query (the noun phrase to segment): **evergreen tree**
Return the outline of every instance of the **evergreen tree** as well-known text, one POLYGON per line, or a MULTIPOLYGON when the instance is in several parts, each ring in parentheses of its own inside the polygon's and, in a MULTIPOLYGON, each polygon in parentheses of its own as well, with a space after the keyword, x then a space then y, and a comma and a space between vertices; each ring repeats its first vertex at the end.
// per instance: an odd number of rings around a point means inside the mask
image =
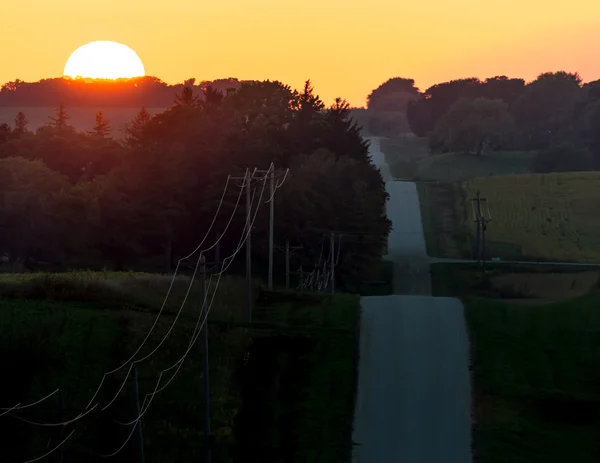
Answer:
POLYGON ((22 112, 18 112, 15 118, 15 130, 12 132, 18 137, 27 131, 27 126, 29 122, 26 118, 24 113, 22 112))
POLYGON ((125 135, 125 142, 130 146, 135 146, 141 143, 143 132, 145 128, 152 118, 151 114, 147 110, 143 105, 131 123, 124 129, 125 135))
POLYGON ((108 136, 112 129, 107 119, 103 115, 102 111, 99 111, 96 115, 96 122, 92 132, 90 133, 98 136, 104 138, 108 136))
POLYGON ((191 86, 186 85, 183 89, 181 95, 176 94, 175 99, 174 106, 179 107, 194 107, 198 106, 199 102, 199 98, 193 94, 193 90, 191 86))
POLYGON ((61 103, 56 110, 56 117, 50 117, 51 123, 50 125, 59 128, 63 128, 68 126, 67 122, 70 117, 67 113, 65 106, 61 103))

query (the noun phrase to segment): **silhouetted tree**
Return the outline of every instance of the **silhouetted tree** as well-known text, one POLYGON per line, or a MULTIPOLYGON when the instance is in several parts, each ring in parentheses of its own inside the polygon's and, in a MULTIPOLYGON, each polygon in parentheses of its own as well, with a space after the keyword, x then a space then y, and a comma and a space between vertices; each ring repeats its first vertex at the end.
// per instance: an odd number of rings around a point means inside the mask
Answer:
POLYGON ((419 136, 425 136, 429 132, 433 130, 437 122, 455 102, 462 98, 474 99, 482 95, 482 82, 476 78, 469 78, 465 79, 459 79, 434 85, 427 89, 419 99, 408 103, 407 114, 409 123, 412 131, 419 136))
POLYGON ((580 75, 561 71, 554 73, 543 73, 534 81, 529 84, 519 98, 513 105, 512 112, 518 131, 517 135, 520 146, 525 149, 539 149, 548 147, 552 144, 565 141, 569 136, 570 129, 573 125, 575 109, 582 93, 580 75))
POLYGON ((67 113, 65 106, 61 103, 56 110, 56 117, 50 117, 51 124, 49 125, 59 128, 64 128, 68 126, 67 122, 70 117, 67 113))
POLYGON ((25 133, 27 130, 27 126, 29 122, 26 118, 24 113, 22 112, 18 112, 15 118, 15 128, 13 133, 18 137, 25 133))
POLYGON ((405 112, 408 101, 414 100, 419 97, 419 90, 415 87, 415 83, 414 79, 396 77, 388 80, 372 91, 367 98, 367 109, 375 111, 384 111, 405 112))
POLYGON ((200 104, 202 108, 208 110, 206 111, 211 111, 220 106, 224 99, 223 93, 217 90, 209 85, 203 91, 204 98, 200 104))
POLYGON ((0 124, 0 144, 4 144, 4 143, 8 142, 11 137, 12 130, 11 129, 9 125, 5 123, 1 123, 3 124, 0 124))
POLYGON ((187 85, 183 87, 181 94, 176 94, 174 104, 177 107, 187 107, 189 108, 197 106, 199 102, 199 98, 196 96, 194 94, 192 86, 187 85))
POLYGON ((107 137, 110 133, 112 129, 108 120, 104 116, 102 111, 99 111, 96 115, 96 121, 93 129, 91 133, 98 136, 103 138, 107 137))
POLYGON ((138 113, 130 124, 126 126, 124 130, 125 134, 125 143, 131 146, 135 146, 141 144, 143 132, 146 127, 152 118, 150 114, 144 106, 142 106, 138 113))
POLYGON ((486 146, 496 147, 507 140, 513 129, 513 122, 506 103, 501 100, 491 100, 483 98, 475 99, 462 99, 452 105, 448 111, 437 123, 432 137, 434 147, 442 147, 444 151, 459 151, 481 155, 486 146))

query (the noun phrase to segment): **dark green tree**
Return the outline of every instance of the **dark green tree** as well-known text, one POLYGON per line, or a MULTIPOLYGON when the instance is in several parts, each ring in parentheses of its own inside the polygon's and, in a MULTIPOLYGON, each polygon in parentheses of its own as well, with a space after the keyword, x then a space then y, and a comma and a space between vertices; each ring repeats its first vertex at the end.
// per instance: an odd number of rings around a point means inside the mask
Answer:
POLYGON ((127 125, 124 130, 125 139, 125 143, 130 146, 137 146, 141 144, 143 138, 143 134, 145 129, 152 118, 152 117, 145 107, 146 106, 142 106, 137 114, 130 124, 127 125))
POLYGON ((15 118, 15 128, 13 132, 16 137, 20 137, 22 135, 26 132, 27 132, 27 126, 29 122, 25 116, 26 115, 22 112, 18 112, 15 118))
POLYGON ((95 120, 95 124, 93 129, 90 133, 99 137, 104 138, 108 136, 112 130, 109 121, 105 117, 102 111, 99 111, 96 115, 95 120))
POLYGON ((190 85, 185 85, 182 90, 181 94, 176 94, 174 104, 177 107, 182 107, 191 108, 197 106, 199 103, 199 97, 194 95, 193 87, 190 85))
POLYGON ((462 99, 452 105, 447 112, 437 123, 432 138, 432 146, 440 148, 444 151, 459 151, 469 154, 481 155, 486 147, 496 148, 506 142, 511 135, 514 128, 513 122, 506 103, 501 100, 491 100, 483 98, 475 99, 462 99))
POLYGON ((512 113, 517 129, 517 141, 522 149, 542 149, 557 143, 569 141, 577 104, 582 95, 581 80, 580 75, 561 71, 553 73, 543 73, 534 81, 529 84, 513 106, 512 113))
POLYGON ((9 141, 11 137, 12 133, 12 131, 9 125, 5 123, 1 123, 3 124, 0 124, 0 145, 1 145, 9 141))
POLYGON ((61 103, 57 109, 56 108, 55 117, 51 117, 49 118, 51 122, 50 125, 57 128, 66 128, 68 125, 68 121, 70 117, 67 112, 65 106, 61 103))

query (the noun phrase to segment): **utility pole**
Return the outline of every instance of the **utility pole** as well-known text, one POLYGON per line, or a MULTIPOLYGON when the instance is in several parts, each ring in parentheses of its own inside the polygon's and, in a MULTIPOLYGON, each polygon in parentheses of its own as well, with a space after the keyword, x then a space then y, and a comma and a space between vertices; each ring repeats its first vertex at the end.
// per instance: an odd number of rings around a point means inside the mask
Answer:
POLYGON ((273 289, 273 262, 274 240, 274 207, 275 179, 275 172, 273 169, 270 174, 270 199, 269 203, 270 209, 269 232, 269 259, 268 282, 268 289, 271 290, 273 289))
POLYGON ((206 263, 205 256, 202 254, 200 258, 202 305, 201 303, 200 315, 203 325, 202 329, 203 341, 203 357, 202 364, 203 368, 204 390, 204 433, 205 461, 209 463, 211 459, 211 439, 210 416, 210 393, 209 370, 208 343, 208 303, 208 289, 206 283, 206 263))
POLYGON ((330 261, 331 283, 331 293, 334 294, 335 290, 335 264, 334 253, 335 237, 335 233, 332 231, 330 234, 330 261))
MULTIPOLYGON (((271 169, 266 170, 254 169, 253 173, 249 178, 248 175, 241 177, 231 177, 231 179, 238 180, 243 180, 246 191, 246 225, 245 230, 247 234, 245 245, 246 247, 246 269, 247 291, 247 320, 250 324, 252 320, 252 280, 251 257, 251 235, 252 231, 251 208, 250 184, 252 180, 262 181, 266 181, 266 177, 258 178, 253 177, 256 173, 265 174, 269 174, 271 183, 270 190, 271 194, 270 199, 269 247, 269 288, 272 288, 273 248, 274 200, 274 195, 275 191, 278 187, 275 183, 275 171, 271 169)), ((284 172, 287 176, 288 169, 284 172)))
POLYGON ((243 182, 242 186, 245 188, 246 196, 246 220, 244 229, 244 233, 246 234, 245 248, 246 254, 246 281, 247 303, 247 320, 249 324, 252 319, 252 280, 251 257, 251 234, 252 230, 251 209, 251 183, 257 170, 255 169, 253 173, 249 175, 247 170, 246 175, 239 177, 234 176, 230 177, 233 180, 242 180, 243 182))
POLYGON ((248 179, 246 183, 246 223, 245 232, 247 233, 245 245, 246 249, 246 269, 247 291, 247 318, 249 323, 252 321, 252 283, 251 260, 251 235, 252 231, 251 214, 250 179, 248 179))
POLYGON ((138 375, 137 366, 134 365, 133 372, 133 390, 136 413, 138 417, 135 427, 137 446, 137 463, 144 463, 145 459, 144 454, 144 446, 140 414, 139 392, 138 379, 138 375))
MULTIPOLYGON (((275 246, 274 248, 278 250, 285 250, 285 272, 286 280, 285 285, 286 289, 290 289, 290 258, 294 251, 298 250, 303 249, 303 246, 290 246, 289 240, 286 239, 286 243, 285 246, 275 246)), ((301 273, 300 282, 303 278, 301 273)))
POLYGON ((274 244, 274 228, 275 192, 278 187, 276 184, 276 176, 287 175, 287 171, 276 171, 275 169, 263 170, 257 169, 256 172, 266 175, 269 175, 269 238, 269 256, 268 279, 268 289, 273 290, 273 272, 274 244))
POLYGON ((480 248, 481 236, 480 219, 481 215, 480 198, 480 193, 478 189, 477 192, 476 197, 471 200, 476 204, 474 214, 474 220, 476 224, 476 241, 475 245, 474 254, 478 264, 480 264, 480 248))
MULTIPOLYGON (((482 269, 482 278, 485 278, 486 259, 485 240, 485 234, 487 230, 487 223, 492 219, 489 217, 484 217, 482 213, 481 203, 485 203, 487 207, 487 198, 481 197, 479 189, 477 190, 476 197, 471 200, 477 204, 474 213, 476 215, 475 219, 476 225, 476 256, 478 264, 480 264, 482 269)), ((489 206, 488 208, 488 215, 489 213, 489 206)))

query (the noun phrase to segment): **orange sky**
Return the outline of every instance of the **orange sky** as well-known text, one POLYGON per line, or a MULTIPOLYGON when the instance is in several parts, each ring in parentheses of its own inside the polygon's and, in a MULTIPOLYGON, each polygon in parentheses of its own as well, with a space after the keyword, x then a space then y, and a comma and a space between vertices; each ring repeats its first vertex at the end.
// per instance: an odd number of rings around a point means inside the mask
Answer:
POLYGON ((469 76, 486 77, 501 74, 532 80, 540 72, 557 70, 578 71, 585 81, 600 79, 600 62, 596 46, 600 41, 600 0, 430 0, 410 2, 403 0, 232 0, 212 1, 186 0, 104 0, 97 2, 82 0, 29 0, 25 2, 4 2, 0 16, 0 83, 18 78, 28 81, 60 76, 71 52, 81 45, 96 40, 112 40, 126 44, 138 52, 148 73, 172 84, 194 76, 200 80, 230 77, 279 80, 299 89, 306 78, 312 79, 319 95, 329 104, 338 95, 358 106, 363 105, 367 94, 387 78, 397 76, 414 78, 421 90, 440 81, 469 76))

